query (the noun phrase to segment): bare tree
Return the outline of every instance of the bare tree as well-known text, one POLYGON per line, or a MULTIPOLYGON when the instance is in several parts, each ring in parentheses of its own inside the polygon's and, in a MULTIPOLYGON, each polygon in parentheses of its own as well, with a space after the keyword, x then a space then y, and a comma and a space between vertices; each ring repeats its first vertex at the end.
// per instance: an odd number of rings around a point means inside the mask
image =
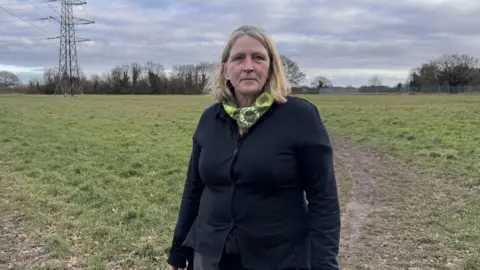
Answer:
POLYGON ((419 77, 419 82, 422 86, 431 87, 438 86, 439 84, 440 69, 438 65, 432 62, 428 63, 426 63, 417 69, 417 73, 419 77))
POLYGON ((407 84, 409 88, 416 92, 420 90, 421 84, 421 79, 418 71, 416 70, 418 69, 412 69, 410 72, 408 77, 405 83, 406 86, 407 84))
POLYGON ((148 82, 152 93, 159 93, 161 88, 162 83, 161 79, 165 77, 164 70, 165 70, 162 64, 151 62, 153 61, 148 61, 145 65, 145 69, 147 73, 148 82))
POLYGON ((130 77, 129 75, 130 67, 128 64, 123 64, 121 68, 122 68, 122 74, 121 83, 122 87, 127 88, 129 87, 130 77))
POLYGON ((456 54, 445 54, 435 60, 431 63, 439 69, 438 79, 440 84, 445 84, 450 86, 454 86, 467 85, 480 76, 480 63, 479 59, 464 54, 460 55, 456 54))
POLYGON ((200 72, 199 90, 203 89, 203 88, 206 84, 209 78, 214 74, 215 68, 215 63, 205 62, 201 62, 198 66, 198 68, 200 72))
POLYGON ((101 80, 100 76, 99 76, 95 74, 91 76, 92 85, 92 89, 94 93, 97 93, 99 90, 101 80))
POLYGON ((319 90, 323 88, 331 87, 333 86, 330 80, 325 77, 321 76, 317 76, 311 80, 311 86, 317 88, 315 89, 319 90))
POLYGON ((44 71, 43 77, 44 91, 45 94, 51 94, 55 93, 55 89, 56 89, 59 78, 58 69, 56 68, 46 68, 44 71))
POLYGON ((374 75, 371 79, 370 78, 368 82, 369 86, 380 86, 382 83, 380 79, 376 74, 375 77, 374 75))
POLYGON ((369 86, 373 87, 375 88, 375 92, 378 92, 378 87, 382 85, 382 83, 380 79, 376 74, 375 77, 374 75, 371 79, 370 78, 368 82, 369 86))
POLYGON ((182 94, 191 91, 194 86, 194 83, 193 74, 195 71, 195 66, 193 65, 177 65, 172 67, 172 71, 171 78, 172 80, 171 85, 173 89, 172 89, 175 93, 182 94))
POLYGON ((137 83, 142 71, 142 67, 137 63, 132 63, 131 65, 132 83, 132 87, 135 88, 137 84, 137 83))
POLYGON ((121 92, 122 82, 123 69, 121 66, 117 66, 111 70, 111 86, 116 94, 118 94, 121 92))
POLYGON ((0 71, 0 86, 14 86, 20 84, 20 80, 18 76, 15 74, 9 71, 0 71))
POLYGON ((306 75, 302 72, 301 73, 300 69, 297 64, 293 60, 286 56, 285 55, 281 55, 280 57, 282 62, 283 67, 287 78, 291 85, 294 86, 298 85, 305 79, 306 75))
POLYGON ((421 87, 432 87, 451 86, 451 88, 449 87, 449 92, 454 92, 459 90, 457 86, 476 85, 480 84, 480 60, 471 56, 463 54, 445 54, 439 57, 421 65, 412 71, 409 77, 409 84, 417 89, 421 87))
POLYGON ((109 72, 103 72, 101 78, 101 82, 103 83, 103 87, 108 89, 109 90, 114 87, 114 82, 112 74, 109 72))

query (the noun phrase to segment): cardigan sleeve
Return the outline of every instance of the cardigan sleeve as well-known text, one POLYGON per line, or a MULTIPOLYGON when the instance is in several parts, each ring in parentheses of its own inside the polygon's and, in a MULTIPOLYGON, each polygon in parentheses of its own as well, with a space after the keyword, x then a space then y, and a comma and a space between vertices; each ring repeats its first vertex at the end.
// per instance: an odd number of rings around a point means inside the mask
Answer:
POLYGON ((296 133, 299 139, 297 151, 300 168, 301 168, 302 178, 308 204, 309 235, 311 244, 311 269, 316 270, 339 269, 337 258, 339 250, 340 232, 340 211, 336 180, 334 169, 333 154, 332 146, 328 135, 317 108, 309 102, 305 102, 298 119, 299 127, 296 133))
POLYGON ((204 184, 200 178, 198 168, 198 161, 201 149, 195 138, 193 140, 192 149, 185 182, 178 218, 174 232, 172 244, 167 262, 171 265, 181 268, 185 268, 187 260, 191 263, 193 258, 193 251, 182 249, 182 244, 191 228, 192 225, 197 216, 200 202, 200 198, 204 188, 204 184))

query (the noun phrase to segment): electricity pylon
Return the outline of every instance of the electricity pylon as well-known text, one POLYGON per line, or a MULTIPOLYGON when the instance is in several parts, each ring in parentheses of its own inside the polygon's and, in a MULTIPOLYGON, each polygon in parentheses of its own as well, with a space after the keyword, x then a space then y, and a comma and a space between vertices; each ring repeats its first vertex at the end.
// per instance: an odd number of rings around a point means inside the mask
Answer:
POLYGON ((58 80, 55 91, 55 95, 60 92, 65 96, 69 95, 72 96, 76 94, 83 94, 77 56, 76 43, 87 41, 90 39, 77 38, 75 34, 75 25, 84 24, 91 24, 95 22, 93 21, 74 17, 73 12, 73 6, 85 5, 87 2, 75 0, 61 0, 61 11, 59 23, 60 23, 60 44, 59 59, 58 80))

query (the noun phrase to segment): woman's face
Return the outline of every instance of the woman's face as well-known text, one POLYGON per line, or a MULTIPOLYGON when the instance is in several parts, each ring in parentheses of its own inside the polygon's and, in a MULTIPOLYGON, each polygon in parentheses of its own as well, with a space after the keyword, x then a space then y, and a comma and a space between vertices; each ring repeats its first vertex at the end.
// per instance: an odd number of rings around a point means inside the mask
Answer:
POLYGON ((231 49, 229 57, 224 67, 225 69, 225 79, 229 80, 233 86, 237 94, 244 95, 244 96, 255 95, 261 92, 269 76, 269 72, 270 62, 266 48, 258 40, 246 35, 237 39, 231 49))

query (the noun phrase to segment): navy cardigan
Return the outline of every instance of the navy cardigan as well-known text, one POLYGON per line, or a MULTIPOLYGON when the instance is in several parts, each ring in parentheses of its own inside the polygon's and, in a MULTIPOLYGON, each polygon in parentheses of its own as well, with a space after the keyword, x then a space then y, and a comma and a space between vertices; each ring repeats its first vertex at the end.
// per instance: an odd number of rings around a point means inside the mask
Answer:
POLYGON ((178 219, 168 260, 169 264, 184 268, 187 261, 192 262, 193 249, 212 262, 220 262, 228 235, 234 228, 244 267, 250 269, 277 269, 294 268, 318 270, 322 269, 339 269, 337 260, 340 232, 340 213, 331 142, 317 108, 307 100, 289 95, 286 103, 276 103, 250 130, 239 144, 237 127, 233 119, 228 116, 219 102, 204 110, 193 136, 193 145, 178 219))

